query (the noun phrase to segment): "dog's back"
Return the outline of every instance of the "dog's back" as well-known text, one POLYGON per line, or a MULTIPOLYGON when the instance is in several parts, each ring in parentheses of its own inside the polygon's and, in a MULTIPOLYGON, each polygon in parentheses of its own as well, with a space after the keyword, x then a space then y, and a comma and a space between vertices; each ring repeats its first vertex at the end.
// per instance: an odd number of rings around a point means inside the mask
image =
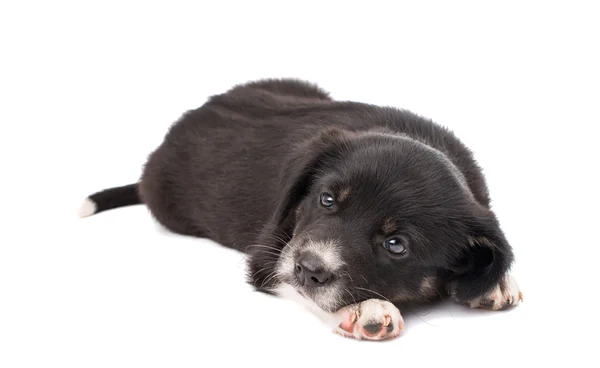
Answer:
MULTIPOLYGON (((213 96, 200 108, 187 112, 170 129, 161 145, 150 155, 138 186, 126 186, 129 201, 122 201, 124 205, 144 202, 159 222, 172 231, 179 233, 210 238, 220 243, 240 249, 253 242, 275 206, 274 200, 269 200, 269 193, 275 193, 286 158, 306 140, 329 128, 342 128, 352 131, 378 130, 382 132, 401 133, 420 141, 444 154, 463 174, 468 186, 478 202, 489 207, 488 192, 481 172, 468 149, 448 130, 428 120, 407 111, 353 102, 333 101, 329 94, 314 85, 296 80, 264 80, 237 86, 223 94, 213 96), (132 188, 137 189, 139 200, 131 200, 135 194, 132 188)), ((113 199, 114 207, 122 203, 113 199)), ((96 203, 96 209, 106 207, 96 203)))

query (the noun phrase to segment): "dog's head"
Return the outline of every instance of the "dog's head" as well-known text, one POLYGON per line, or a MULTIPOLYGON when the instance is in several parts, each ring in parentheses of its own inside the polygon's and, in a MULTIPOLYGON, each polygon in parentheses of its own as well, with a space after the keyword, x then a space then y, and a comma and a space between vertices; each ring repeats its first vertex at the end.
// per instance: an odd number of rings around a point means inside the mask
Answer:
POLYGON ((512 253, 492 212, 476 201, 463 175, 444 154, 423 143, 405 136, 382 131, 357 133, 344 130, 331 129, 310 141, 298 146, 286 166, 280 191, 275 198, 277 208, 260 238, 264 247, 251 251, 250 272, 251 282, 257 287, 272 291, 283 285, 289 285, 327 311, 334 311, 346 305, 371 298, 387 299, 393 302, 419 301, 434 298, 448 286, 458 300, 469 300, 483 294, 499 283, 512 261, 512 253))

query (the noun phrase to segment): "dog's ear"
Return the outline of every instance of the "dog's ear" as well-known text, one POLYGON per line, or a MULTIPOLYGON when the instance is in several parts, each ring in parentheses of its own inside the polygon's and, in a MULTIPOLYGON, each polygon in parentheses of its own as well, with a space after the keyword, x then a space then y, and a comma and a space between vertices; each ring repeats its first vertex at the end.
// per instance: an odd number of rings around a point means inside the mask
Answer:
MULTIPOLYGON (((272 247, 282 248, 291 238, 295 227, 296 217, 294 212, 300 202, 307 194, 314 180, 315 175, 328 164, 340 158, 343 153, 347 143, 356 134, 350 131, 333 128, 323 131, 320 135, 294 146, 289 156, 280 158, 286 162, 282 165, 283 169, 279 175, 278 190, 272 198, 275 209, 271 217, 263 227, 258 240, 260 244, 272 247)), ((248 271, 248 281, 260 290, 268 292, 272 279, 268 277, 270 273, 264 272, 266 264, 274 264, 278 258, 278 254, 271 252, 257 251, 258 247, 249 251, 250 255, 248 271)))
POLYGON ((488 293, 491 289, 500 284, 511 266, 513 261, 513 254, 512 249, 501 230, 495 217, 489 210, 485 215, 468 222, 468 234, 465 240, 467 245, 452 268, 453 277, 448 286, 448 290, 451 296, 461 302, 471 301, 488 293))
POLYGON ((357 134, 344 129, 331 128, 324 131, 314 138, 298 144, 287 158, 280 176, 279 186, 277 194, 274 198, 276 208, 265 231, 276 234, 287 241, 291 236, 295 223, 294 210, 302 199, 306 196, 311 187, 315 176, 327 163, 332 162, 340 158, 349 140, 357 134))

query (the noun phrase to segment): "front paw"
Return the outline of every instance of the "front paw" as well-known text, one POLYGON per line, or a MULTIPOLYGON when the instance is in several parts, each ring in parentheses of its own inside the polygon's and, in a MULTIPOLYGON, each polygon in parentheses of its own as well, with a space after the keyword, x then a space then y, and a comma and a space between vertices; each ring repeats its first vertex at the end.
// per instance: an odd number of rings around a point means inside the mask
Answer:
POLYGON ((353 337, 357 339, 378 340, 383 340, 393 338, 399 335, 404 327, 404 322, 399 310, 391 303, 386 301, 375 299, 370 299, 359 303, 350 305, 342 309, 338 313, 342 317, 342 321, 335 332, 347 337, 353 337))
POLYGON ((467 302, 468 305, 472 308, 481 308, 493 310, 501 310, 516 306, 523 301, 523 296, 513 276, 507 275, 502 282, 491 290, 490 292, 483 296, 467 302))

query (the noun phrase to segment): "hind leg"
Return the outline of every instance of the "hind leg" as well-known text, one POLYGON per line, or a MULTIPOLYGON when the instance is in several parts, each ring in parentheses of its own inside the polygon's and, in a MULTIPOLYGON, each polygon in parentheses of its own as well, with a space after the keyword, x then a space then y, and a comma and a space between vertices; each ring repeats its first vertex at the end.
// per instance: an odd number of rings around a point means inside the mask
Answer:
POLYGON ((503 280, 487 294, 479 298, 465 302, 471 308, 480 308, 494 310, 501 310, 513 307, 519 305, 523 300, 523 295, 518 285, 513 277, 507 274, 503 280))
POLYGON ((185 213, 185 208, 176 199, 182 197, 177 193, 178 185, 172 178, 173 176, 169 169, 172 164, 167 156, 165 142, 158 149, 151 154, 145 167, 139 185, 139 193, 142 200, 147 206, 153 217, 163 226, 174 233, 202 237, 202 233, 185 213))

